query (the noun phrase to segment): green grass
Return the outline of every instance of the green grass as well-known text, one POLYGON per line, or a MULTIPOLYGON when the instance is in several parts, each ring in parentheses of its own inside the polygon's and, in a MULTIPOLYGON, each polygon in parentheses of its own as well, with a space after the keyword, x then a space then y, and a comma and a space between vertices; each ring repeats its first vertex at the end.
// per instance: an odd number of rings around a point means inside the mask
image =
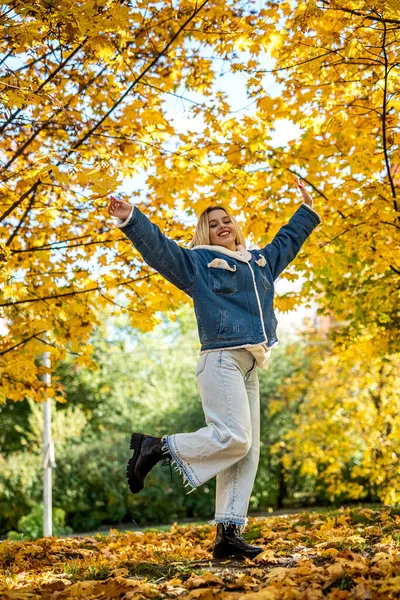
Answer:
POLYGON ((75 583, 80 577, 82 570, 82 568, 78 567, 75 562, 76 561, 73 561, 65 563, 64 570, 64 574, 69 577, 72 583, 75 583))
POLYGON ((125 564, 121 563, 120 567, 127 566, 129 571, 129 576, 137 578, 145 577, 152 581, 159 581, 163 579, 170 579, 174 577, 178 577, 183 581, 189 578, 193 573, 200 575, 205 571, 202 569, 194 569, 192 561, 185 559, 186 560, 179 559, 181 560, 174 563, 176 564, 164 563, 147 563, 125 564))

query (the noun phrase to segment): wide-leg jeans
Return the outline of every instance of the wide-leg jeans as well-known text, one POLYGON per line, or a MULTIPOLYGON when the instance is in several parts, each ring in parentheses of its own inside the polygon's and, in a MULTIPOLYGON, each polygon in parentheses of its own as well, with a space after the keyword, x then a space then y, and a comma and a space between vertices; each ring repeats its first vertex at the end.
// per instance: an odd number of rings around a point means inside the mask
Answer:
POLYGON ((185 487, 190 488, 189 494, 216 475, 216 494, 215 517, 209 524, 224 523, 236 523, 242 532, 248 523, 247 511, 258 467, 260 448, 260 413, 259 384, 255 357, 246 349, 209 351, 200 355, 196 371, 197 384, 201 396, 206 426, 194 432, 163 436, 163 453, 169 452, 175 469, 182 474, 185 487))

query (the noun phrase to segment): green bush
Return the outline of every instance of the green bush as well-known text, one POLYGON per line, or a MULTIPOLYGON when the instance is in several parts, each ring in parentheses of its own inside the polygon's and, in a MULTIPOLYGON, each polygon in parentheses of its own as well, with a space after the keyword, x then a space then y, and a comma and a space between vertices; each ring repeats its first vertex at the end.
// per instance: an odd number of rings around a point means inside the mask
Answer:
MULTIPOLYGON (((20 518, 18 522, 17 531, 12 531, 8 532, 7 536, 9 539, 16 540, 37 539, 44 536, 43 535, 44 509, 43 504, 38 504, 26 515, 20 518)), ((67 535, 72 533, 72 529, 65 525, 65 511, 60 508, 52 508, 52 535, 57 536, 67 535)))
POLYGON ((20 451, 12 454, 0 463, 0 530, 2 534, 11 529, 17 529, 18 525, 19 519, 29 513, 34 506, 41 501, 42 493, 41 457, 28 451, 20 451))
POLYGON ((144 490, 134 495, 130 492, 126 479, 126 465, 133 452, 129 448, 129 436, 107 436, 103 434, 98 441, 88 444, 72 446, 57 458, 57 467, 54 472, 54 482, 53 495, 55 504, 63 508, 66 514, 66 522, 76 531, 90 531, 102 524, 116 524, 127 521, 140 527, 147 525, 172 522, 177 518, 196 517, 212 518, 214 499, 214 494, 209 491, 215 489, 215 481, 209 486, 203 486, 192 494, 186 496, 181 475, 172 468, 173 481, 171 484, 169 467, 159 463, 147 476, 144 490))
MULTIPOLYGON (((100 327, 93 340, 98 370, 75 366, 72 359, 60 365, 57 373, 66 390, 67 403, 53 407, 52 424, 57 468, 53 472, 53 503, 65 512, 65 523, 75 531, 90 531, 102 524, 111 525, 129 522, 136 526, 159 525, 186 518, 213 519, 216 481, 214 477, 190 495, 183 484, 181 475, 172 467, 173 479, 171 483, 169 467, 158 464, 147 477, 145 487, 139 494, 130 494, 126 479, 126 465, 132 454, 129 445, 131 431, 138 431, 159 437, 176 433, 194 431, 206 425, 195 377, 199 348, 193 315, 187 309, 177 312, 177 322, 166 321, 153 332, 143 334, 113 321, 114 339, 108 339, 106 329, 100 327)), ((282 455, 273 454, 270 450, 293 426, 296 406, 281 399, 281 386, 294 371, 307 372, 300 342, 290 346, 281 346, 273 351, 269 371, 259 372, 261 409, 261 447, 259 467, 249 506, 249 511, 264 511, 271 507, 279 507, 298 503, 300 497, 318 502, 324 498, 324 490, 314 491, 315 484, 294 470, 289 475, 282 470, 282 455), (277 411, 270 411, 271 398, 280 401, 277 411)), ((31 511, 42 501, 42 406, 27 403, 27 412, 18 421, 18 436, 12 437, 11 449, 5 448, 0 458, 0 533, 19 529, 21 517, 32 515, 31 511), (15 452, 18 443, 26 449, 15 452)), ((8 410, 8 433, 12 432, 13 411, 8 410)), ((8 438, 0 435, 0 442, 5 446, 8 438)), ((13 536, 26 535, 19 530, 13 536)))

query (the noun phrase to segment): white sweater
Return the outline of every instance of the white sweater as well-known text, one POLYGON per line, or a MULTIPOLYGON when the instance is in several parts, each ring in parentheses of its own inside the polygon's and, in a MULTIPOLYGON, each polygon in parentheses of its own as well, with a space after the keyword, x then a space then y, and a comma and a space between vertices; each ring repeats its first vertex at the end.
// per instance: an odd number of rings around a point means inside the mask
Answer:
MULTIPOLYGON (((223 350, 246 349, 255 357, 258 367, 264 370, 268 369, 269 360, 271 355, 271 351, 272 347, 268 349, 267 344, 260 344, 256 345, 251 345, 235 346, 227 348, 223 350)), ((236 252, 232 252, 232 254, 236 254, 239 256, 244 256, 247 250, 240 245, 237 248, 236 252)), ((222 349, 214 349, 210 350, 204 350, 199 353, 203 354, 207 352, 212 352, 219 351, 222 349)), ((274 346, 279 344, 278 341, 274 346)))

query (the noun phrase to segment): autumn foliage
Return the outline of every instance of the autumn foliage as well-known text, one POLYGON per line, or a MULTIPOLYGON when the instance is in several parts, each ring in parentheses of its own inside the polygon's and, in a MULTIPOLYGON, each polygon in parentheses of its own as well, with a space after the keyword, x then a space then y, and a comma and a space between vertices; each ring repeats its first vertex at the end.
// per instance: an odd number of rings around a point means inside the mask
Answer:
POLYGON ((90 335, 98 322, 98 310, 107 306, 128 312, 132 326, 147 332, 157 323, 159 310, 173 316, 175 307, 189 299, 149 268, 107 215, 107 195, 118 190, 125 178, 146 175, 146 194, 138 186, 124 198, 140 207, 169 236, 184 245, 191 239, 194 218, 212 201, 229 203, 239 216, 249 243, 264 245, 291 216, 299 201, 292 178, 297 175, 307 184, 323 222, 283 277, 294 280, 302 273, 307 279, 300 292, 276 297, 276 307, 282 312, 317 298, 321 312, 334 314, 339 324, 331 336, 330 355, 315 352, 312 378, 287 382, 288 399, 304 391, 298 429, 288 440, 287 468, 300 464, 305 474, 320 469, 315 447, 324 447, 323 476, 335 495, 351 444, 352 427, 361 427, 366 449, 355 468, 355 482, 349 493, 358 498, 362 477, 374 482, 383 500, 394 504, 400 498, 398 363, 399 339, 399 181, 396 175, 400 159, 398 43, 400 12, 399 1, 324 0, 293 3, 289 0, 254 3, 220 0, 161 2, 35 0, 1 4, 1 155, 0 308, 5 330, 0 339, 1 400, 43 399, 46 395, 62 399, 62 390, 54 377, 51 388, 44 389, 38 355, 49 350, 53 366, 72 352, 78 365, 91 363, 90 335), (222 72, 232 73, 246 88, 249 107, 233 111, 227 94, 215 87, 222 72), (281 147, 271 140, 278 120, 287 119, 298 126, 300 135, 281 147), (189 124, 187 128, 168 118, 165 100, 178 97, 189 124), (335 428, 341 434, 335 446, 335 428), (331 392, 322 393, 327 381, 331 392))
POLYGON ((211 558, 216 528, 208 526, 180 526, 176 523, 166 532, 154 531, 119 533, 116 529, 104 536, 63 539, 47 538, 31 542, 1 542, 0 547, 0 564, 3 574, 0 590, 6 600, 57 600, 80 598, 99 600, 110 598, 130 599, 161 598, 210 598, 258 600, 389 600, 397 597, 400 591, 399 570, 400 517, 394 510, 377 511, 369 509, 343 509, 326 514, 312 512, 250 520, 246 537, 253 542, 264 546, 265 550, 254 559, 216 561, 211 558))
MULTIPOLYGON (((96 308, 117 301, 122 294, 133 325, 145 331, 155 326, 158 310, 168 311, 187 298, 148 269, 105 212, 106 195, 116 191, 124 178, 146 171, 148 192, 127 195, 178 243, 186 244, 194 229, 180 221, 177 207, 193 217, 212 201, 228 201, 242 216, 245 233, 253 244, 265 244, 294 211, 298 200, 292 181, 295 172, 307 183, 324 222, 296 261, 295 270, 284 275, 293 279, 301 269, 308 281, 299 294, 277 298, 277 307, 283 311, 317 296, 322 310, 333 310, 343 325, 336 348, 362 341, 371 357, 398 350, 399 264, 398 260, 399 200, 393 169, 399 162, 397 39, 400 22, 398 2, 312 1, 300 3, 266 1, 260 11, 250 3, 206 0, 202 2, 77 2, 33 0, 3 4, 1 26, 3 76, 0 90, 4 106, 1 121, 1 256, 2 310, 9 332, 1 337, 2 398, 44 397, 36 357, 46 348, 56 364, 70 348, 80 364, 90 361, 89 335, 96 324, 96 308), (253 110, 232 113, 226 94, 213 90, 220 71, 240 72, 253 110), (164 102, 171 95, 181 96, 184 113, 203 122, 202 131, 181 128, 166 118, 164 102), (277 120, 287 118, 300 127, 301 135, 286 146, 278 147, 270 141, 277 120), (280 86, 278 92, 269 93, 265 77, 269 72, 280 86), (202 93, 202 101, 191 100, 190 92, 202 93)), ((50 396, 61 393, 50 387, 50 396)))

